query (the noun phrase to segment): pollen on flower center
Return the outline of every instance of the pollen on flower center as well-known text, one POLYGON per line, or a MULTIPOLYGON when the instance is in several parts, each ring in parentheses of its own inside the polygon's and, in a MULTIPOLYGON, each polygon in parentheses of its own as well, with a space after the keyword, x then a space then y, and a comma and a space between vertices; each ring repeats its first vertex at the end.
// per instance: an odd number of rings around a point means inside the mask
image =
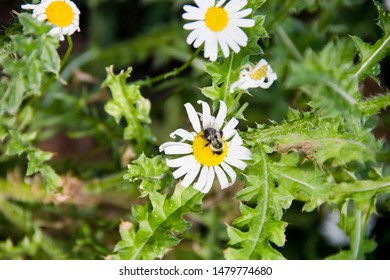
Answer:
POLYGON ((266 76, 267 72, 267 65, 264 65, 262 66, 257 70, 252 73, 249 74, 250 77, 254 80, 259 80, 264 77, 266 76))
POLYGON ((223 150, 221 154, 217 154, 211 150, 209 143, 206 139, 203 138, 203 132, 200 132, 195 138, 192 144, 193 152, 195 158, 200 164, 208 166, 215 166, 221 164, 226 156, 228 151, 228 149, 226 141, 224 139, 224 146, 223 150))
POLYGON ((55 2, 50 3, 46 10, 46 15, 49 22, 56 25, 60 27, 64 27, 69 26, 72 22, 74 17, 74 13, 70 5, 64 2, 57 1, 55 2))
POLYGON ((223 30, 227 25, 228 23, 228 15, 226 11, 223 8, 219 7, 212 7, 207 10, 207 11, 205 15, 205 23, 208 28, 213 31, 216 32, 223 30))

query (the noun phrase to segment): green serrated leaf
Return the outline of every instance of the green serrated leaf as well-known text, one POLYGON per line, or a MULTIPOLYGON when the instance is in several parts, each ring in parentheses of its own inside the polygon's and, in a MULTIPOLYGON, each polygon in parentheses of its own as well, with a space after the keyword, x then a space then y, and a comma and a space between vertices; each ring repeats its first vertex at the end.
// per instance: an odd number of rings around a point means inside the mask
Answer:
POLYGON ((31 14, 27 13, 19 13, 18 16, 19 21, 22 25, 23 29, 23 33, 27 35, 41 35, 45 34, 49 31, 50 27, 43 21, 38 21, 34 18, 33 18, 31 14))
POLYGON ((133 208, 133 212, 139 227, 132 227, 126 230, 120 231, 122 239, 115 248, 116 253, 115 257, 122 259, 152 259, 161 258, 170 247, 177 245, 180 241, 179 235, 189 228, 190 223, 183 218, 183 214, 191 212, 199 212, 201 201, 203 194, 191 188, 185 189, 181 187, 177 187, 171 197, 154 192, 149 194, 151 203, 143 206, 138 206, 133 208))
POLYGON ((151 193, 159 190, 163 188, 169 187, 174 185, 174 180, 168 167, 165 162, 161 156, 157 156, 153 158, 149 158, 142 154, 139 158, 135 160, 128 167, 128 172, 124 175, 124 179, 128 180, 132 182, 139 180, 142 180, 139 187, 142 193, 141 196, 145 196, 151 193))
POLYGON ((351 41, 346 39, 328 43, 318 54, 309 49, 305 54, 303 62, 293 62, 291 65, 291 74, 288 78, 287 83, 288 87, 299 87, 312 99, 309 105, 315 109, 318 109, 324 116, 331 117, 337 117, 342 116, 346 118, 347 122, 359 119, 359 112, 356 105, 361 98, 358 87, 358 79, 352 75, 353 59, 355 51, 351 41))
POLYGON ((283 259, 283 257, 278 251, 273 248, 269 242, 272 242, 279 246, 283 246, 285 241, 284 233, 285 223, 280 221, 283 212, 282 205, 275 194, 279 191, 274 186, 268 158, 265 152, 258 146, 253 153, 253 165, 248 166, 248 174, 246 177, 247 186, 243 190, 239 192, 237 196, 244 201, 247 201, 251 206, 241 204, 240 209, 241 215, 233 221, 233 226, 228 226, 227 232, 229 237, 228 249, 225 252, 225 259, 283 259))
POLYGON ((383 37, 376 42, 376 43, 372 45, 368 43, 363 42, 359 37, 353 36, 352 38, 356 46, 359 51, 360 57, 360 63, 356 67, 354 72, 354 76, 358 78, 360 82, 362 80, 367 76, 375 74, 375 66, 386 56, 390 53, 390 13, 384 10, 383 6, 378 2, 374 1, 376 7, 379 15, 378 24, 383 31, 383 37))
POLYGON ((279 124, 276 123, 270 127, 258 129, 252 129, 244 136, 249 143, 256 142, 273 146, 275 151, 282 154, 286 154, 292 152, 303 154, 306 158, 315 160, 321 165, 328 164, 334 167, 341 166, 353 162, 375 162, 382 146, 381 142, 376 140, 369 129, 362 129, 353 133, 348 132, 338 119, 324 118, 308 114, 301 114, 296 111, 291 111, 289 118, 292 120, 279 124))
POLYGON ((132 68, 129 68, 125 71, 122 70, 119 74, 115 75, 113 71, 113 66, 106 69, 107 73, 107 77, 101 86, 109 86, 113 99, 108 102, 105 107, 106 112, 114 117, 118 124, 122 116, 126 121, 127 125, 124 131, 124 139, 129 140, 136 140, 137 144, 136 148, 139 153, 145 150, 146 141, 154 141, 153 137, 150 133, 146 133, 146 129, 145 125, 151 122, 149 115, 151 106, 149 101, 143 98, 140 92, 140 87, 136 85, 127 85, 126 80, 130 75, 132 68))
POLYGON ((371 200, 377 196, 381 194, 388 193, 390 192, 390 177, 385 177, 377 180, 363 180, 351 182, 345 182, 337 184, 333 187, 333 196, 332 200, 339 203, 346 200, 349 198, 354 199, 357 204, 365 208, 370 206, 371 200), (361 204, 365 202, 365 206, 361 204))
POLYGON ((312 211, 328 200, 331 185, 327 181, 323 173, 317 170, 313 169, 305 171, 298 167, 293 166, 273 164, 271 168, 272 173, 278 183, 278 187, 281 193, 286 193, 286 197, 291 196, 298 200, 305 202, 304 211, 312 211))
POLYGON ((381 95, 366 99, 366 100, 359 102, 358 106, 363 116, 367 117, 372 116, 376 114, 381 110, 387 108, 390 104, 390 94, 388 93, 384 95, 381 95))

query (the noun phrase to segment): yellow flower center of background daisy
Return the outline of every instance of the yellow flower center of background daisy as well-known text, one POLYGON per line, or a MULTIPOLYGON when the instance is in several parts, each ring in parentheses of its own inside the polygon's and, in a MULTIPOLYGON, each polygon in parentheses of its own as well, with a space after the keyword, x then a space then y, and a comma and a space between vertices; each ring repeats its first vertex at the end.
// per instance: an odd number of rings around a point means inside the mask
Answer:
POLYGON ((264 77, 266 76, 267 72, 267 65, 264 65, 257 70, 250 74, 248 75, 254 80, 259 80, 264 77))
POLYGON ((223 30, 226 26, 228 22, 228 15, 226 11, 222 8, 218 7, 212 7, 207 10, 205 17, 205 22, 207 27, 211 30, 215 32, 217 32, 223 30))
POLYGON ((64 27, 69 26, 72 22, 74 17, 74 13, 72 8, 71 8, 69 4, 59 1, 55 1, 57 2, 53 2, 47 7, 46 11, 46 15, 49 22, 56 25, 60 27, 64 27))
POLYGON ((195 138, 192 144, 193 152, 195 158, 200 164, 208 166, 215 166, 221 164, 226 156, 228 151, 227 144, 224 139, 224 145, 223 150, 221 154, 217 154, 213 152, 208 141, 207 140, 203 138, 204 132, 200 132, 195 138))

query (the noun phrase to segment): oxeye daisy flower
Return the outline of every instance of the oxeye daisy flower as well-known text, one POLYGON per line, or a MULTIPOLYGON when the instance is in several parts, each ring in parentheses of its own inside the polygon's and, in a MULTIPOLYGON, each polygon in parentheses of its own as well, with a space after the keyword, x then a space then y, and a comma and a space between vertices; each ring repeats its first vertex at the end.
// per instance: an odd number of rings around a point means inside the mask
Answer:
POLYGON ((225 57, 229 57, 229 47, 237 54, 240 50, 240 46, 244 48, 247 44, 248 38, 240 27, 253 27, 256 22, 252 19, 248 19, 244 18, 253 12, 251 8, 240 10, 247 5, 247 0, 231 0, 225 5, 226 0, 194 0, 197 6, 184 5, 185 12, 182 17, 187 20, 193 20, 193 22, 188 23, 183 26, 185 30, 192 30, 187 38, 187 42, 190 46, 192 43, 195 48, 199 48, 204 42, 204 56, 212 61, 216 60, 218 56, 218 44, 220 47, 225 57))
POLYGON ((29 4, 21 5, 22 9, 29 10, 33 10, 32 16, 39 21, 46 21, 54 27, 47 34, 54 36, 60 35, 60 40, 64 40, 64 35, 71 35, 76 31, 80 31, 79 24, 79 18, 80 12, 76 5, 72 1, 68 0, 43 0, 38 4, 29 4))
POLYGON ((249 88, 255 88, 260 87, 264 89, 268 89, 277 78, 277 75, 273 71, 271 67, 265 59, 261 59, 255 66, 250 65, 252 64, 247 64, 242 67, 239 75, 239 79, 231 85, 230 91, 233 92, 236 88, 246 90, 249 88))
POLYGON ((222 189, 232 186, 236 179, 236 174, 232 166, 244 171, 247 165, 243 160, 247 160, 251 159, 251 154, 250 150, 242 146, 243 142, 235 128, 238 124, 238 120, 234 118, 230 119, 225 125, 225 120, 227 112, 226 104, 220 100, 220 107, 216 117, 211 115, 209 106, 206 102, 198 101, 202 106, 202 113, 197 113, 194 108, 189 102, 185 104, 186 111, 194 131, 191 132, 181 128, 176 130, 170 134, 171 138, 181 137, 181 142, 166 142, 159 147, 160 151, 168 155, 178 155, 179 157, 166 160, 168 166, 177 168, 173 173, 174 178, 177 179, 184 176, 181 185, 186 188, 194 182, 194 188, 203 193, 209 192, 216 175, 222 189))

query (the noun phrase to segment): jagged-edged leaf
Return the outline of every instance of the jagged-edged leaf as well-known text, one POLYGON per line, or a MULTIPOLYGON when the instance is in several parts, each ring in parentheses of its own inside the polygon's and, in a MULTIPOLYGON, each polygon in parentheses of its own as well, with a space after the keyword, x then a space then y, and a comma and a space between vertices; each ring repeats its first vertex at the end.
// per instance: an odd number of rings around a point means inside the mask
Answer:
POLYGON ((369 129, 362 129, 353 133, 346 130, 339 119, 324 118, 315 115, 305 114, 300 114, 296 111, 291 111, 290 116, 291 121, 287 121, 266 127, 262 127, 248 130, 246 137, 249 143, 254 142, 270 145, 274 147, 273 151, 283 154, 294 152, 303 154, 306 159, 313 159, 321 165, 326 163, 334 167, 344 165, 354 161, 359 163, 370 162, 375 162, 377 156, 380 152, 383 144, 374 137, 369 129))
POLYGON ((6 82, 6 90, 0 91, 0 111, 5 111, 13 115, 18 111, 24 99, 32 95, 39 96, 43 94, 44 86, 44 82, 51 78, 52 74, 59 78, 60 64, 60 58, 57 52, 59 44, 59 38, 55 38, 46 34, 49 27, 44 22, 36 21, 31 14, 25 13, 19 13, 18 18, 23 27, 24 34, 15 34, 10 36, 11 42, 8 47, 2 47, 0 58, 0 63, 2 67, 2 71, 10 78, 6 82))
MULTIPOLYGON (((287 197, 294 197, 294 199, 305 202, 304 210, 311 211, 317 208, 328 200, 331 186, 327 181, 325 174, 317 169, 313 168, 304 169, 296 164, 288 165, 288 160, 284 159, 284 163, 275 163, 270 166, 270 171, 276 182, 277 182, 279 191, 287 197)), ((293 153, 284 157, 294 157, 293 153)))
POLYGON ((184 233, 189 227, 191 223, 184 219, 183 214, 191 212, 199 212, 203 194, 191 188, 186 189, 182 187, 177 187, 171 197, 155 192, 149 194, 150 202, 142 206, 139 205, 133 208, 132 213, 137 223, 120 231, 122 240, 115 246, 115 258, 124 259, 154 259, 163 257, 167 250, 179 243, 181 239, 180 235, 184 233))
POLYGON ((126 84, 126 80, 130 75, 132 69, 131 67, 124 71, 122 70, 117 76, 113 71, 113 66, 106 68, 107 74, 106 80, 103 82, 102 86, 108 86, 112 94, 112 100, 108 101, 105 107, 106 112, 114 117, 118 124, 123 117, 126 121, 126 126, 124 130, 124 138, 127 140, 136 140, 137 144, 136 148, 139 152, 144 151, 146 141, 153 141, 153 137, 146 125, 151 122, 149 115, 151 106, 150 101, 142 97, 140 90, 140 86, 126 84))
POLYGON ((14 130, 10 130, 9 133, 10 139, 7 147, 6 154, 10 156, 17 155, 19 156, 26 152, 28 161, 26 175, 29 176, 39 172, 42 176, 46 184, 47 189, 52 191, 59 187, 61 183, 60 178, 51 166, 47 164, 47 161, 51 159, 52 155, 51 153, 45 152, 33 146, 31 142, 36 138, 36 132, 22 134, 14 130))
POLYGON ((303 61, 291 63, 291 73, 287 80, 288 87, 300 87, 311 99, 310 106, 321 111, 324 116, 333 117, 343 116, 348 119, 358 119, 357 103, 361 98, 358 87, 358 80, 350 74, 352 70, 355 51, 351 40, 343 40, 328 43, 319 53, 310 50, 306 51, 303 61))
POLYGON ((359 80, 363 80, 368 75, 374 76, 378 74, 378 71, 375 69, 378 62, 379 62, 386 56, 390 53, 390 13, 383 8, 382 4, 376 1, 373 1, 377 9, 379 18, 378 19, 378 24, 383 31, 383 37, 379 39, 376 43, 372 45, 363 41, 357 36, 351 36, 359 52, 360 58, 360 63, 356 67, 354 74, 359 80))
POLYGON ((358 106, 363 116, 367 117, 372 116, 376 114, 381 110, 386 108, 386 107, 390 106, 390 93, 388 93, 384 95, 381 95, 369 98, 363 101, 359 102, 358 106))
POLYGON ((254 163, 248 166, 248 174, 246 178, 247 187, 238 193, 237 197, 249 203, 249 205, 240 204, 240 209, 241 215, 234 220, 232 226, 228 226, 229 246, 225 253, 225 258, 230 259, 283 259, 283 257, 277 250, 272 247, 271 242, 278 246, 283 246, 285 242, 284 230, 286 226, 286 222, 280 221, 285 203, 278 200, 278 192, 273 183, 273 178, 270 170, 268 157, 261 147, 257 147, 253 156, 254 163))
POLYGON ((124 178, 132 182, 139 180, 141 180, 139 187, 142 192, 142 196, 146 196, 148 194, 159 190, 168 186, 172 186, 174 183, 173 177, 171 176, 171 172, 169 172, 169 168, 161 156, 158 156, 151 158, 146 157, 143 153, 139 158, 135 160, 128 166, 128 170, 124 177, 124 178))
POLYGON ((385 177, 374 180, 361 180, 350 182, 344 182, 337 184, 333 185, 333 193, 332 200, 339 203, 348 199, 349 198, 353 199, 357 204, 358 206, 362 206, 362 208, 366 208, 370 206, 372 199, 375 199, 378 195, 390 192, 390 177, 385 177))

